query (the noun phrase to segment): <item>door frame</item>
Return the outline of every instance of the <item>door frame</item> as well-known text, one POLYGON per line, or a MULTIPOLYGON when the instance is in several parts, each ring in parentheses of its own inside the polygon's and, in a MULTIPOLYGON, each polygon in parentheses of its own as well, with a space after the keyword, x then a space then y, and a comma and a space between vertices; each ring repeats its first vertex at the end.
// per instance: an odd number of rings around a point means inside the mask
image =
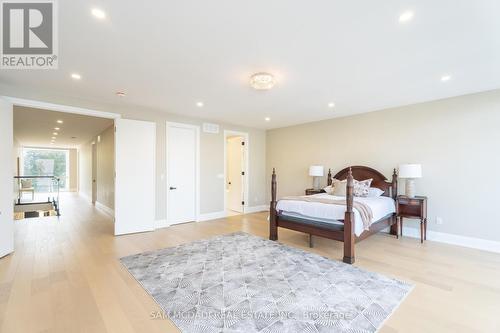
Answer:
POLYGON ((195 193, 194 197, 195 201, 195 220, 197 223, 200 219, 200 126, 184 123, 166 121, 165 152, 165 177, 166 203, 165 217, 166 225, 169 226, 171 225, 168 219, 168 213, 170 197, 170 192, 168 189, 169 178, 168 161, 168 157, 169 147, 168 138, 169 128, 173 127, 191 129, 195 130, 195 193))
POLYGON ((244 173, 245 171, 244 179, 243 202, 244 200, 243 210, 243 214, 248 213, 249 203, 249 176, 250 172, 249 163, 249 148, 250 144, 249 139, 249 133, 245 132, 230 130, 224 130, 224 179, 223 183, 224 203, 224 214, 227 210, 227 195, 226 191, 227 175, 227 138, 230 136, 239 136, 243 137, 245 143, 244 148, 244 173))

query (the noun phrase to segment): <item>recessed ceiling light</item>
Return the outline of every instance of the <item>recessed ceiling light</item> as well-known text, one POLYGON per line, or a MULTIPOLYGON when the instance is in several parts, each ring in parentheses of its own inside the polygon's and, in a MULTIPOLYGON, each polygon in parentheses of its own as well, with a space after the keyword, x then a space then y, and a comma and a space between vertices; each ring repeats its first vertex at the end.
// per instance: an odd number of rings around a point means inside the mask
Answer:
POLYGON ((114 94, 116 94, 116 96, 121 97, 125 97, 126 95, 126 93, 122 91, 118 91, 114 94))
POLYGON ((57 123, 62 124, 64 122, 61 120, 57 120, 57 123))
POLYGON ((55 128, 53 129, 57 131, 61 129, 59 127, 55 127, 55 128))
POLYGON ((263 119, 267 122, 269 122, 271 120, 270 117, 266 117, 263 119))
POLYGON ((403 23, 412 20, 414 13, 411 11, 407 11, 403 13, 399 16, 399 22, 403 23))
POLYGON ((56 138, 55 136, 50 139, 54 140, 56 139, 56 138))
POLYGON ((106 17, 106 13, 102 10, 98 8, 93 8, 91 12, 93 16, 94 16, 99 19, 105 19, 106 17))
POLYGON ((269 73, 261 72, 260 73, 256 73, 252 75, 250 79, 250 86, 257 90, 268 90, 272 88, 273 88, 276 83, 276 81, 273 75, 269 73))
POLYGON ((203 108, 204 104, 203 102, 198 102, 197 101, 196 106, 201 108, 202 106, 203 108))
POLYGON ((331 102, 329 103, 328 104, 329 109, 330 108, 334 108, 335 107, 335 103, 331 102))
POLYGON ((448 81, 452 78, 451 77, 450 75, 444 75, 441 77, 441 81, 444 82, 448 81))
POLYGON ((81 79, 81 75, 77 73, 73 73, 72 72, 71 77, 76 80, 80 80, 81 79))
POLYGON ((55 136, 57 136, 59 134, 56 132, 51 133, 55 136))

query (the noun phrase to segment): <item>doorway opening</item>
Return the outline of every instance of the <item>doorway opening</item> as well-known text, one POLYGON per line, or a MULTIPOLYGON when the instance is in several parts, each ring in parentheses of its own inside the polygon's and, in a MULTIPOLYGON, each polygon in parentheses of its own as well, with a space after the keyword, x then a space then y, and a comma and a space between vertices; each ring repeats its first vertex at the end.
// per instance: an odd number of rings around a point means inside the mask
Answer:
POLYGON ((227 216, 231 216, 243 214, 248 206, 248 172, 248 133, 232 131, 224 131, 224 153, 225 159, 224 163, 225 171, 224 176, 225 180, 224 185, 224 202, 225 212, 227 216))
POLYGON ((78 196, 90 204, 94 204, 110 217, 114 216, 114 119, 68 113, 38 108, 13 105, 13 133, 15 173, 14 182, 14 215, 16 220, 53 216, 67 215, 67 213, 75 214, 78 206, 71 204, 78 196), (101 184, 96 184, 97 179, 101 180, 101 184))

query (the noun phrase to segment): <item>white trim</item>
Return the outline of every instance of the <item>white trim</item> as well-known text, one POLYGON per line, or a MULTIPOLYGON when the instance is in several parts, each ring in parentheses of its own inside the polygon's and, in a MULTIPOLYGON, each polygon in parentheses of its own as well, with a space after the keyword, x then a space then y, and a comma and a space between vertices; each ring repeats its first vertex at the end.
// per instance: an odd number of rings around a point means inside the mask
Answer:
POLYGON ((245 214, 255 213, 260 212, 269 211, 269 206, 265 205, 260 205, 258 206, 254 206, 245 208, 245 214))
POLYGON ((107 206, 97 201, 96 200, 95 207, 101 210, 112 217, 115 215, 114 210, 107 206))
POLYGON ((172 225, 168 220, 169 199, 169 195, 168 182, 169 184, 168 175, 168 133, 169 127, 179 127, 183 128, 194 129, 196 137, 195 142, 195 156, 196 160, 195 181, 195 187, 196 191, 195 196, 195 221, 199 221, 200 211, 200 126, 190 124, 174 122, 166 121, 166 134, 165 141, 166 139, 165 152, 166 152, 165 159, 166 162, 165 167, 166 195, 166 215, 167 219, 166 222, 168 225, 172 225))
POLYGON ((225 211, 218 211, 220 212, 215 212, 209 213, 199 214, 197 221, 198 222, 212 220, 223 218, 225 218, 227 215, 225 211))
POLYGON ((224 211, 227 211, 227 194, 226 190, 227 176, 227 138, 231 135, 240 136, 244 138, 245 145, 244 146, 244 157, 245 161, 244 172, 245 172, 244 179, 244 195, 243 202, 244 200, 243 210, 243 214, 248 213, 249 205, 249 179, 250 172, 249 153, 249 148, 250 144, 249 135, 247 132, 242 132, 230 130, 224 130, 224 178, 223 183, 224 205, 224 211))
POLYGON ((160 220, 156 220, 155 223, 155 230, 157 229, 169 227, 170 226, 167 222, 166 219, 162 219, 160 220))
POLYGON ((113 113, 102 111, 70 106, 66 105, 56 104, 26 99, 12 97, 6 96, 0 96, 3 97, 16 106, 30 107, 33 108, 43 109, 51 111, 61 112, 91 116, 105 118, 114 119, 121 118, 120 114, 113 113))
MULTIPOLYGON (((466 247, 491 252, 500 253, 500 242, 494 241, 471 237, 462 236, 453 234, 439 232, 427 230, 427 240, 466 247)), ((404 227, 403 232, 403 237, 409 237, 416 238, 420 239, 420 230, 416 228, 410 227, 404 227)))

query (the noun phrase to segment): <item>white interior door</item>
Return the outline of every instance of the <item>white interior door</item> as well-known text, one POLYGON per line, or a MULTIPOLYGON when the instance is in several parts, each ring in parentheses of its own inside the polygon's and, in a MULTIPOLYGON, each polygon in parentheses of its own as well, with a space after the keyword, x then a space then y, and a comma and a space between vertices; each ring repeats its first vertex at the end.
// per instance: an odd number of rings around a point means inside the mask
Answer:
POLYGON ((180 124, 167 123, 167 224, 174 224, 195 221, 197 216, 197 209, 196 205, 197 197, 197 156, 199 128, 195 126, 180 124))
POLYGON ((116 173, 115 182, 115 235, 134 233, 154 230, 155 220, 155 167, 156 145, 156 124, 152 122, 123 119, 118 119, 114 122, 116 127, 115 142, 115 169, 116 173))
POLYGON ((227 164, 226 168, 227 172, 227 208, 233 211, 243 213, 243 202, 244 198, 243 189, 243 177, 242 172, 244 171, 243 162, 244 148, 242 144, 244 138, 240 137, 233 137, 227 139, 226 149, 227 147, 227 164))
POLYGON ((13 207, 13 197, 14 185, 13 178, 14 172, 12 159, 14 158, 13 143, 13 105, 0 97, 0 155, 3 161, 0 165, 0 196, 0 258, 14 251, 13 207))

